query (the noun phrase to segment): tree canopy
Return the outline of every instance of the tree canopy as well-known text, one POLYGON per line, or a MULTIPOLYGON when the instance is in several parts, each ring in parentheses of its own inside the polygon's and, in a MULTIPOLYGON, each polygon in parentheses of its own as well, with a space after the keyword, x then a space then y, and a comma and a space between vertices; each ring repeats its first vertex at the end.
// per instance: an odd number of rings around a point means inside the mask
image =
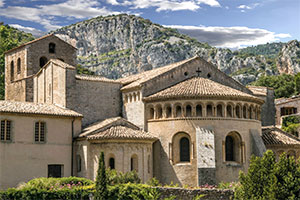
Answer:
POLYGON ((252 84, 252 85, 259 86, 270 87, 274 89, 275 94, 275 98, 283 98, 281 97, 287 98, 300 93, 300 73, 294 75, 287 74, 283 74, 275 76, 261 76, 258 80, 253 83, 252 84))

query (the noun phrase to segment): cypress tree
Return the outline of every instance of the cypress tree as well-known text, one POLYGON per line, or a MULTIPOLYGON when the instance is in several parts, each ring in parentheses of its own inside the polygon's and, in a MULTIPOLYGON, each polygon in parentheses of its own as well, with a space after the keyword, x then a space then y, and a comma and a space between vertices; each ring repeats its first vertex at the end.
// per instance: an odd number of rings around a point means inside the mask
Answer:
POLYGON ((102 151, 99 158, 98 171, 97 170, 96 184, 96 190, 94 198, 96 200, 107 200, 108 198, 107 180, 106 173, 104 157, 104 153, 102 151))

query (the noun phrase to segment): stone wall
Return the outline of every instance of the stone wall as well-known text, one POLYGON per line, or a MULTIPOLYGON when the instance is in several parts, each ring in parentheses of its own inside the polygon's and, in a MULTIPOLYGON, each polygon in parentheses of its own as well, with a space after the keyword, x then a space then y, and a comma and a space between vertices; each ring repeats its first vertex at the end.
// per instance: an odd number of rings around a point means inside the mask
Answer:
POLYGON ((172 188, 158 187, 159 192, 161 192, 160 200, 161 199, 167 198, 171 196, 176 196, 175 200, 191 200, 194 198, 198 195, 205 195, 200 199, 203 200, 229 200, 233 199, 234 193, 232 190, 210 189, 192 189, 176 188, 172 188))
POLYGON ((59 59, 71 65, 76 66, 76 49, 58 38, 54 36, 50 36, 31 43, 6 54, 5 57, 5 99, 8 100, 27 101, 31 102, 34 100, 33 87, 33 80, 28 78, 37 73, 40 69, 40 58, 45 57, 48 61, 51 59, 59 59), (14 83, 21 80, 26 78, 26 83, 22 89, 19 88, 20 84, 16 84, 14 83), (49 53, 49 43, 55 43, 55 53, 49 53), (11 61, 15 62, 14 63, 14 78, 12 82, 11 78, 11 61), (17 64, 20 57, 21 69, 18 74, 17 64))
MULTIPOLYGON (((225 117, 210 116, 206 116, 204 111, 202 117, 196 117, 194 111, 191 117, 186 117, 184 116, 186 112, 184 106, 183 107, 182 116, 178 117, 172 116, 168 118, 164 117, 160 118, 148 119, 147 123, 148 131, 158 137, 160 141, 154 144, 154 164, 155 162, 154 176, 158 178, 160 182, 168 184, 172 181, 181 185, 197 186, 199 181, 198 176, 199 176, 196 146, 196 127, 212 130, 214 133, 214 144, 216 168, 216 183, 236 181, 238 179, 239 171, 247 171, 249 164, 250 157, 253 152, 253 147, 250 132, 253 128, 261 135, 261 121, 254 119, 249 119, 237 118, 236 116, 230 117, 224 114, 225 117), (187 134, 190 139, 190 146, 191 158, 190 162, 176 162, 176 156, 179 151, 178 142, 173 139, 180 133, 187 134), (227 135, 233 133, 237 133, 240 138, 237 144, 239 144, 238 150, 236 150, 236 161, 225 161, 225 139, 227 135)), ((188 100, 176 101, 171 101, 147 103, 146 107, 156 107, 159 103, 163 108, 168 104, 172 105, 185 105, 190 104, 193 109, 199 101, 197 100, 188 100)), ((234 106, 238 105, 242 105, 246 102, 237 101, 217 100, 200 100, 203 105, 209 102, 215 106, 221 102, 225 105, 230 104, 234 106)), ((204 173, 206 168, 203 164, 204 173)), ((164 113, 162 116, 166 116, 164 113)))
POLYGON ((119 116, 121 115, 121 97, 120 90, 121 84, 114 82, 98 81, 82 80, 76 80, 75 86, 73 86, 73 91, 69 93, 75 96, 68 95, 68 108, 76 111, 84 115, 83 121, 82 122, 83 126, 88 125, 97 121, 101 121, 108 118, 119 116))
POLYGON ((124 93, 122 94, 123 104, 123 117, 127 119, 127 120, 144 129, 145 127, 145 108, 144 103, 142 100, 142 96, 140 91, 139 90, 137 91, 130 92, 124 93))
POLYGON ((289 115, 285 115, 281 116, 281 108, 295 108, 297 109, 297 113, 300 113, 300 97, 295 97, 297 98, 287 98, 277 99, 276 102, 276 125, 281 125, 282 121, 282 117, 285 117, 289 115))
POLYGON ((109 141, 101 142, 103 141, 90 142, 83 140, 76 142, 76 154, 81 155, 82 165, 82 171, 76 174, 77 176, 84 177, 94 180, 96 179, 97 172, 98 166, 98 159, 101 152, 104 152, 106 167, 109 167, 109 159, 114 157, 115 163, 115 169, 118 171, 123 173, 131 171, 131 159, 133 155, 137 160, 136 170, 142 182, 147 182, 153 175, 153 167, 152 142, 130 141, 119 140, 109 141))

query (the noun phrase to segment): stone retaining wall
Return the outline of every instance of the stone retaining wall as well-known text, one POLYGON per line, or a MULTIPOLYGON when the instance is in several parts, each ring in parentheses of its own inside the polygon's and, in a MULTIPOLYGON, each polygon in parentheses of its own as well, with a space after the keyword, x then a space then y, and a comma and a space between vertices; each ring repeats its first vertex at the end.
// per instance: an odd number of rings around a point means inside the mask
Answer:
POLYGON ((224 190, 218 189, 194 189, 174 188, 164 188, 160 187, 158 188, 161 193, 160 199, 163 199, 172 196, 176 196, 176 199, 174 200, 191 200, 198 195, 202 195, 200 194, 206 195, 200 199, 203 200, 229 200, 233 199, 234 193, 233 191, 228 189, 224 190))

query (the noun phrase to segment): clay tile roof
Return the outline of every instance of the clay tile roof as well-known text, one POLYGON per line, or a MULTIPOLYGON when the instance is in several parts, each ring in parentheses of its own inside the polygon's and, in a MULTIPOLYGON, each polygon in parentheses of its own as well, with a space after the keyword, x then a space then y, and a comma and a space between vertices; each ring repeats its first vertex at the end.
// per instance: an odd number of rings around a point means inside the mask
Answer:
POLYGON ((74 77, 78 80, 93 81, 105 82, 114 83, 120 83, 119 81, 111 79, 109 79, 105 77, 93 75, 78 75, 78 74, 74 77))
POLYGON ((82 133, 78 137, 81 138, 85 137, 89 140, 102 139, 116 139, 137 140, 156 140, 156 137, 152 136, 151 134, 139 129, 140 128, 125 119, 120 117, 114 117, 116 118, 111 118, 98 122, 95 123, 83 129, 82 133))
POLYGON ((198 56, 192 58, 178 62, 158 68, 148 71, 147 71, 137 74, 127 77, 119 79, 117 80, 120 81, 123 85, 127 85, 123 87, 122 90, 132 88, 139 86, 143 83, 157 76, 169 71, 170 70, 184 64, 189 62, 199 57, 196 57, 198 56))
POLYGON ((82 117, 82 115, 72 110, 64 108, 51 104, 38 103, 26 102, 6 101, 0 101, 0 113, 10 113, 31 114, 50 115, 63 116, 78 117, 82 117))
POLYGON ((116 117, 114 118, 109 118, 102 121, 97 122, 88 126, 83 129, 81 135, 80 133, 79 137, 83 137, 88 135, 102 128, 104 128, 109 125, 121 120, 123 119, 120 117, 116 117))
POLYGON ((151 100, 163 99, 186 98, 209 97, 222 97, 242 99, 246 99, 251 100, 262 103, 262 100, 256 97, 251 95, 232 88, 218 83, 206 78, 198 77, 193 77, 161 91, 150 96, 145 98, 146 101, 151 100))
POLYGON ((267 89, 272 89, 270 88, 258 86, 248 86, 248 90, 249 88, 253 93, 254 95, 261 96, 267 96, 267 89))
POLYGON ((56 36, 52 33, 50 34, 48 34, 41 37, 28 42, 23 44, 19 46, 9 50, 3 53, 6 54, 20 48, 36 42, 41 40, 52 36, 56 37, 65 43, 68 44, 75 49, 78 49, 65 41, 56 36))
POLYGON ((121 139, 132 140, 130 139, 137 140, 156 140, 156 138, 148 133, 141 130, 135 130, 135 129, 124 126, 113 126, 109 128, 105 130, 104 130, 92 135, 88 136, 88 140, 93 139, 121 139))
POLYGON ((275 127, 263 127, 262 130, 262 138, 265 145, 300 145, 300 139, 288 133, 287 133, 280 129, 275 127))

